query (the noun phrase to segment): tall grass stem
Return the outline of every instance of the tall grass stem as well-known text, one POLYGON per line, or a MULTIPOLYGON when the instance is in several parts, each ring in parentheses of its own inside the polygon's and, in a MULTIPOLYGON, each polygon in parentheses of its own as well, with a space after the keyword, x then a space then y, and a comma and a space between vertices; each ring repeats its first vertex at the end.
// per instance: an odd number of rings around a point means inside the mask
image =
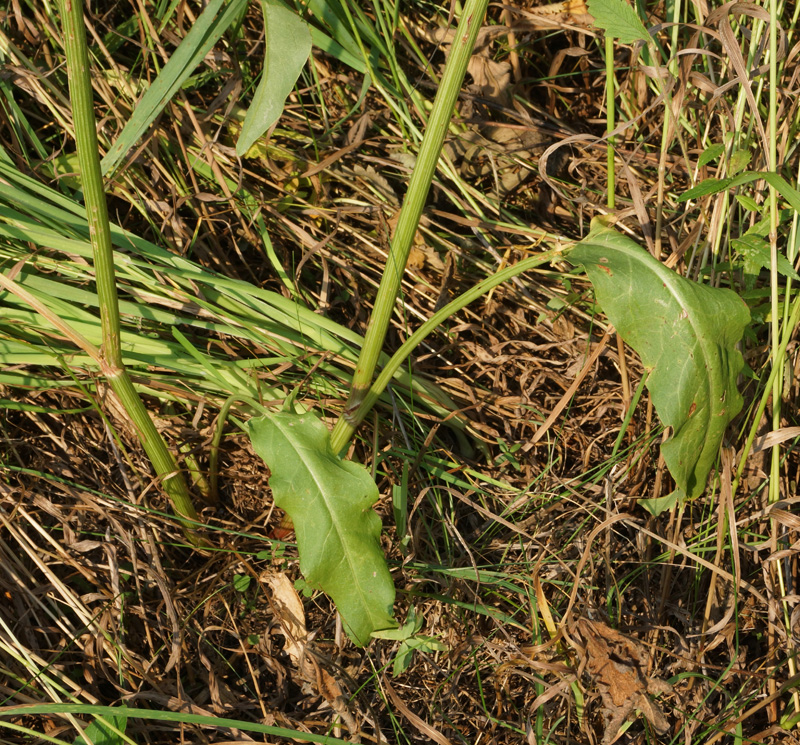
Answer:
MULTIPOLYGON (((614 132, 615 124, 615 99, 616 85, 614 63, 614 38, 608 33, 605 37, 606 85, 606 128, 608 133, 614 132)), ((607 146, 607 205, 610 211, 615 209, 615 138, 609 135, 607 146)))

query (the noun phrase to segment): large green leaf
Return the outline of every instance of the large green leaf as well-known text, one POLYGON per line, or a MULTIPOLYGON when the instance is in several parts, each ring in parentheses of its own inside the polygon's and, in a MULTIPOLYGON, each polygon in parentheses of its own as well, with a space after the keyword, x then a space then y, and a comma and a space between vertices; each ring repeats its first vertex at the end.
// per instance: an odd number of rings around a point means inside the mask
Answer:
POLYGON ((323 423, 310 413, 299 415, 283 412, 252 419, 248 424, 249 434, 255 451, 268 465, 271 472, 270 485, 275 503, 289 514, 293 522, 300 555, 300 568, 308 584, 323 590, 333 599, 341 615, 344 627, 353 641, 361 645, 367 644, 373 631, 396 627, 392 612, 395 590, 379 541, 382 522, 372 508, 379 495, 376 485, 363 466, 339 458, 331 449, 329 432, 323 423))
POLYGON ((663 456, 679 490, 689 498, 697 496, 705 489, 707 477, 716 459, 725 429, 730 421, 741 410, 742 398, 736 389, 736 378, 743 365, 742 357, 735 347, 751 317, 746 305, 733 291, 701 285, 686 279, 667 268, 634 242, 616 231, 599 223, 593 225, 588 237, 575 246, 566 257, 572 264, 583 264, 594 287, 598 303, 622 336, 639 354, 645 367, 650 373, 647 384, 653 403, 662 422, 673 429, 672 437, 662 446, 663 456))
POLYGON ((298 15, 273 0, 262 0, 265 32, 265 54, 261 79, 245 118, 236 147, 237 156, 244 156, 261 135, 280 117, 286 100, 294 85, 311 51, 312 40, 308 26, 298 15))

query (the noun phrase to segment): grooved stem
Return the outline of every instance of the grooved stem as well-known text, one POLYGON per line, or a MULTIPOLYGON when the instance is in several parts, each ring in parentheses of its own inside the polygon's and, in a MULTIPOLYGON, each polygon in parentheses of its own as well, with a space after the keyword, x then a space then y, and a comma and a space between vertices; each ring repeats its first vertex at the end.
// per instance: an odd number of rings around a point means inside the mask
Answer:
POLYGON ((191 523, 198 520, 186 482, 165 442, 155 426, 124 365, 121 348, 120 320, 113 252, 107 206, 100 166, 88 53, 81 0, 61 0, 61 11, 66 53, 71 104, 74 122, 80 178, 85 200, 99 304, 102 339, 100 367, 110 386, 119 398, 180 520, 189 539, 197 544, 199 537, 192 531, 191 523))

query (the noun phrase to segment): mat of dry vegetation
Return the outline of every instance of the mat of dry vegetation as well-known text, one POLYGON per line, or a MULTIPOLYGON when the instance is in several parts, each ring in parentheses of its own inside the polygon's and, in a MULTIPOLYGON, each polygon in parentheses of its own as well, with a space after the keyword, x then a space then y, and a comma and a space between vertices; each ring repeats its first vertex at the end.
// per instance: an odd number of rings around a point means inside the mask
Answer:
MULTIPOLYGON (((131 720, 126 731, 135 743, 291 741, 246 731, 248 722, 365 743, 610 743, 628 720, 621 742, 791 742, 796 736, 779 726, 795 685, 796 451, 787 450, 778 475, 785 502, 766 510, 767 442, 751 456, 735 496, 730 488, 767 357, 767 328, 755 325, 743 351, 755 375, 741 381, 745 402, 705 497, 654 518, 637 503, 672 490, 657 448, 663 435, 645 393, 617 442, 643 371, 637 356, 610 332, 583 275, 565 264, 522 276, 467 308, 419 348, 410 368, 444 390, 467 429, 459 431, 407 398, 388 399, 362 427, 352 455, 373 468, 382 497, 383 541, 398 592, 397 617, 419 625, 410 641, 377 640, 364 650, 349 644, 328 598, 303 588, 291 533, 272 503, 265 469, 239 428, 226 426, 219 466, 219 501, 202 512, 212 531, 213 551, 188 547, 141 453, 97 380, 78 369, 27 368, 35 382, 19 386, 12 359, 3 371, 0 453, 0 686, 4 706, 71 701, 225 717, 246 728, 131 720)), ((112 221, 203 266, 290 297, 294 285, 312 310, 363 334, 413 159, 409 129, 379 91, 335 57, 318 49, 268 142, 238 161, 232 151, 240 109, 249 101, 260 55, 261 11, 252 3, 238 31, 218 44, 108 185, 112 221)), ((546 14, 521 6, 492 6, 446 148, 451 170, 439 169, 404 280, 402 305, 387 344, 393 351, 434 309, 494 271, 548 245, 585 235, 590 218, 606 208, 605 120, 603 47, 581 13, 546 14)), ((616 48, 620 97, 645 116, 618 136, 620 225, 684 273, 713 222, 725 218, 714 202, 700 211, 676 203, 700 157, 699 143, 673 141, 659 175, 663 114, 630 46, 616 48), (669 183, 663 226, 655 236, 658 177, 669 183)), ((69 113, 57 18, 37 3, 14 2, 0 13, 3 92, 0 144, 19 170, 71 195, 69 113), (30 123, 45 150, 37 155, 19 121, 30 123)), ((110 143, 125 123, 137 88, 150 81, 196 17, 194 3, 180 1, 162 29, 155 2, 92 3, 88 14, 101 142, 110 143)), ((148 404, 186 464, 205 472, 219 405, 154 365, 148 404)), ((431 100, 447 46, 447 9, 420 3, 401 8, 394 60, 423 102, 431 100)), ((347 395, 340 380, 326 385, 300 356, 254 372, 333 418, 347 395)), ((676 86, 685 117, 722 127, 730 98, 709 96, 686 61, 676 86)), ((76 725, 62 715, 40 713, 4 720, 71 743, 76 725)), ((193 341, 235 361, 263 358, 262 350, 211 331, 193 341)), ((790 374, 784 393, 784 428, 796 425, 797 386, 790 374)), ((3 742, 35 742, 31 736, 4 729, 3 742)), ((662 5, 650 7, 652 25, 665 16, 662 5)), ((415 100, 408 100, 409 121, 420 123, 415 100)), ((784 88, 797 87, 789 65, 784 88)), ((0 335, 19 332, 0 321, 0 335)))

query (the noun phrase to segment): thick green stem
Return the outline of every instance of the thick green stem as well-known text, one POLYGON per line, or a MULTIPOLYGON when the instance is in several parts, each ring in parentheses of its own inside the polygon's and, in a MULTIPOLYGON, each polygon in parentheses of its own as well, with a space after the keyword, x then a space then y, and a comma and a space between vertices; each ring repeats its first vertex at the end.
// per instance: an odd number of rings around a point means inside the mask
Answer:
POLYGON ((94 259, 94 263, 101 320, 103 356, 107 364, 119 367, 123 366, 120 344, 120 323, 108 213, 100 168, 89 64, 81 0, 63 0, 62 11, 71 105, 73 115, 81 183, 83 189, 94 259))
POLYGON ((353 415, 359 410, 369 390, 398 294, 402 276, 436 168, 441 150, 477 35, 484 17, 489 0, 466 0, 457 31, 424 135, 392 241, 391 247, 353 379, 353 387, 343 413, 337 422, 332 434, 332 445, 335 452, 341 451, 352 437, 357 423, 353 415))
POLYGON ((380 397, 396 373, 418 345, 445 320, 498 285, 524 272, 546 263, 556 260, 564 248, 557 248, 547 252, 527 258, 485 279, 449 303, 436 313, 406 340, 390 359, 377 377, 358 409, 351 415, 355 427, 360 424, 380 397))
POLYGON ((83 22, 82 0, 62 0, 61 10, 62 14, 71 103, 73 115, 80 175, 84 195, 93 254, 102 334, 101 369, 112 389, 117 395, 136 430, 142 444, 190 538, 195 539, 188 531, 189 522, 197 519, 186 482, 166 444, 156 428, 123 363, 120 341, 120 320, 109 219, 101 172, 86 37, 83 22))
MULTIPOLYGON (((106 368, 105 372, 109 385, 120 400, 135 429, 144 450, 161 480, 165 491, 169 497, 177 514, 181 518, 185 528, 192 530, 189 521, 197 522, 197 517, 184 476, 178 469, 177 464, 161 435, 156 428, 126 369, 122 368, 118 369, 106 368)), ((194 542, 197 537, 187 532, 188 537, 194 542)))

